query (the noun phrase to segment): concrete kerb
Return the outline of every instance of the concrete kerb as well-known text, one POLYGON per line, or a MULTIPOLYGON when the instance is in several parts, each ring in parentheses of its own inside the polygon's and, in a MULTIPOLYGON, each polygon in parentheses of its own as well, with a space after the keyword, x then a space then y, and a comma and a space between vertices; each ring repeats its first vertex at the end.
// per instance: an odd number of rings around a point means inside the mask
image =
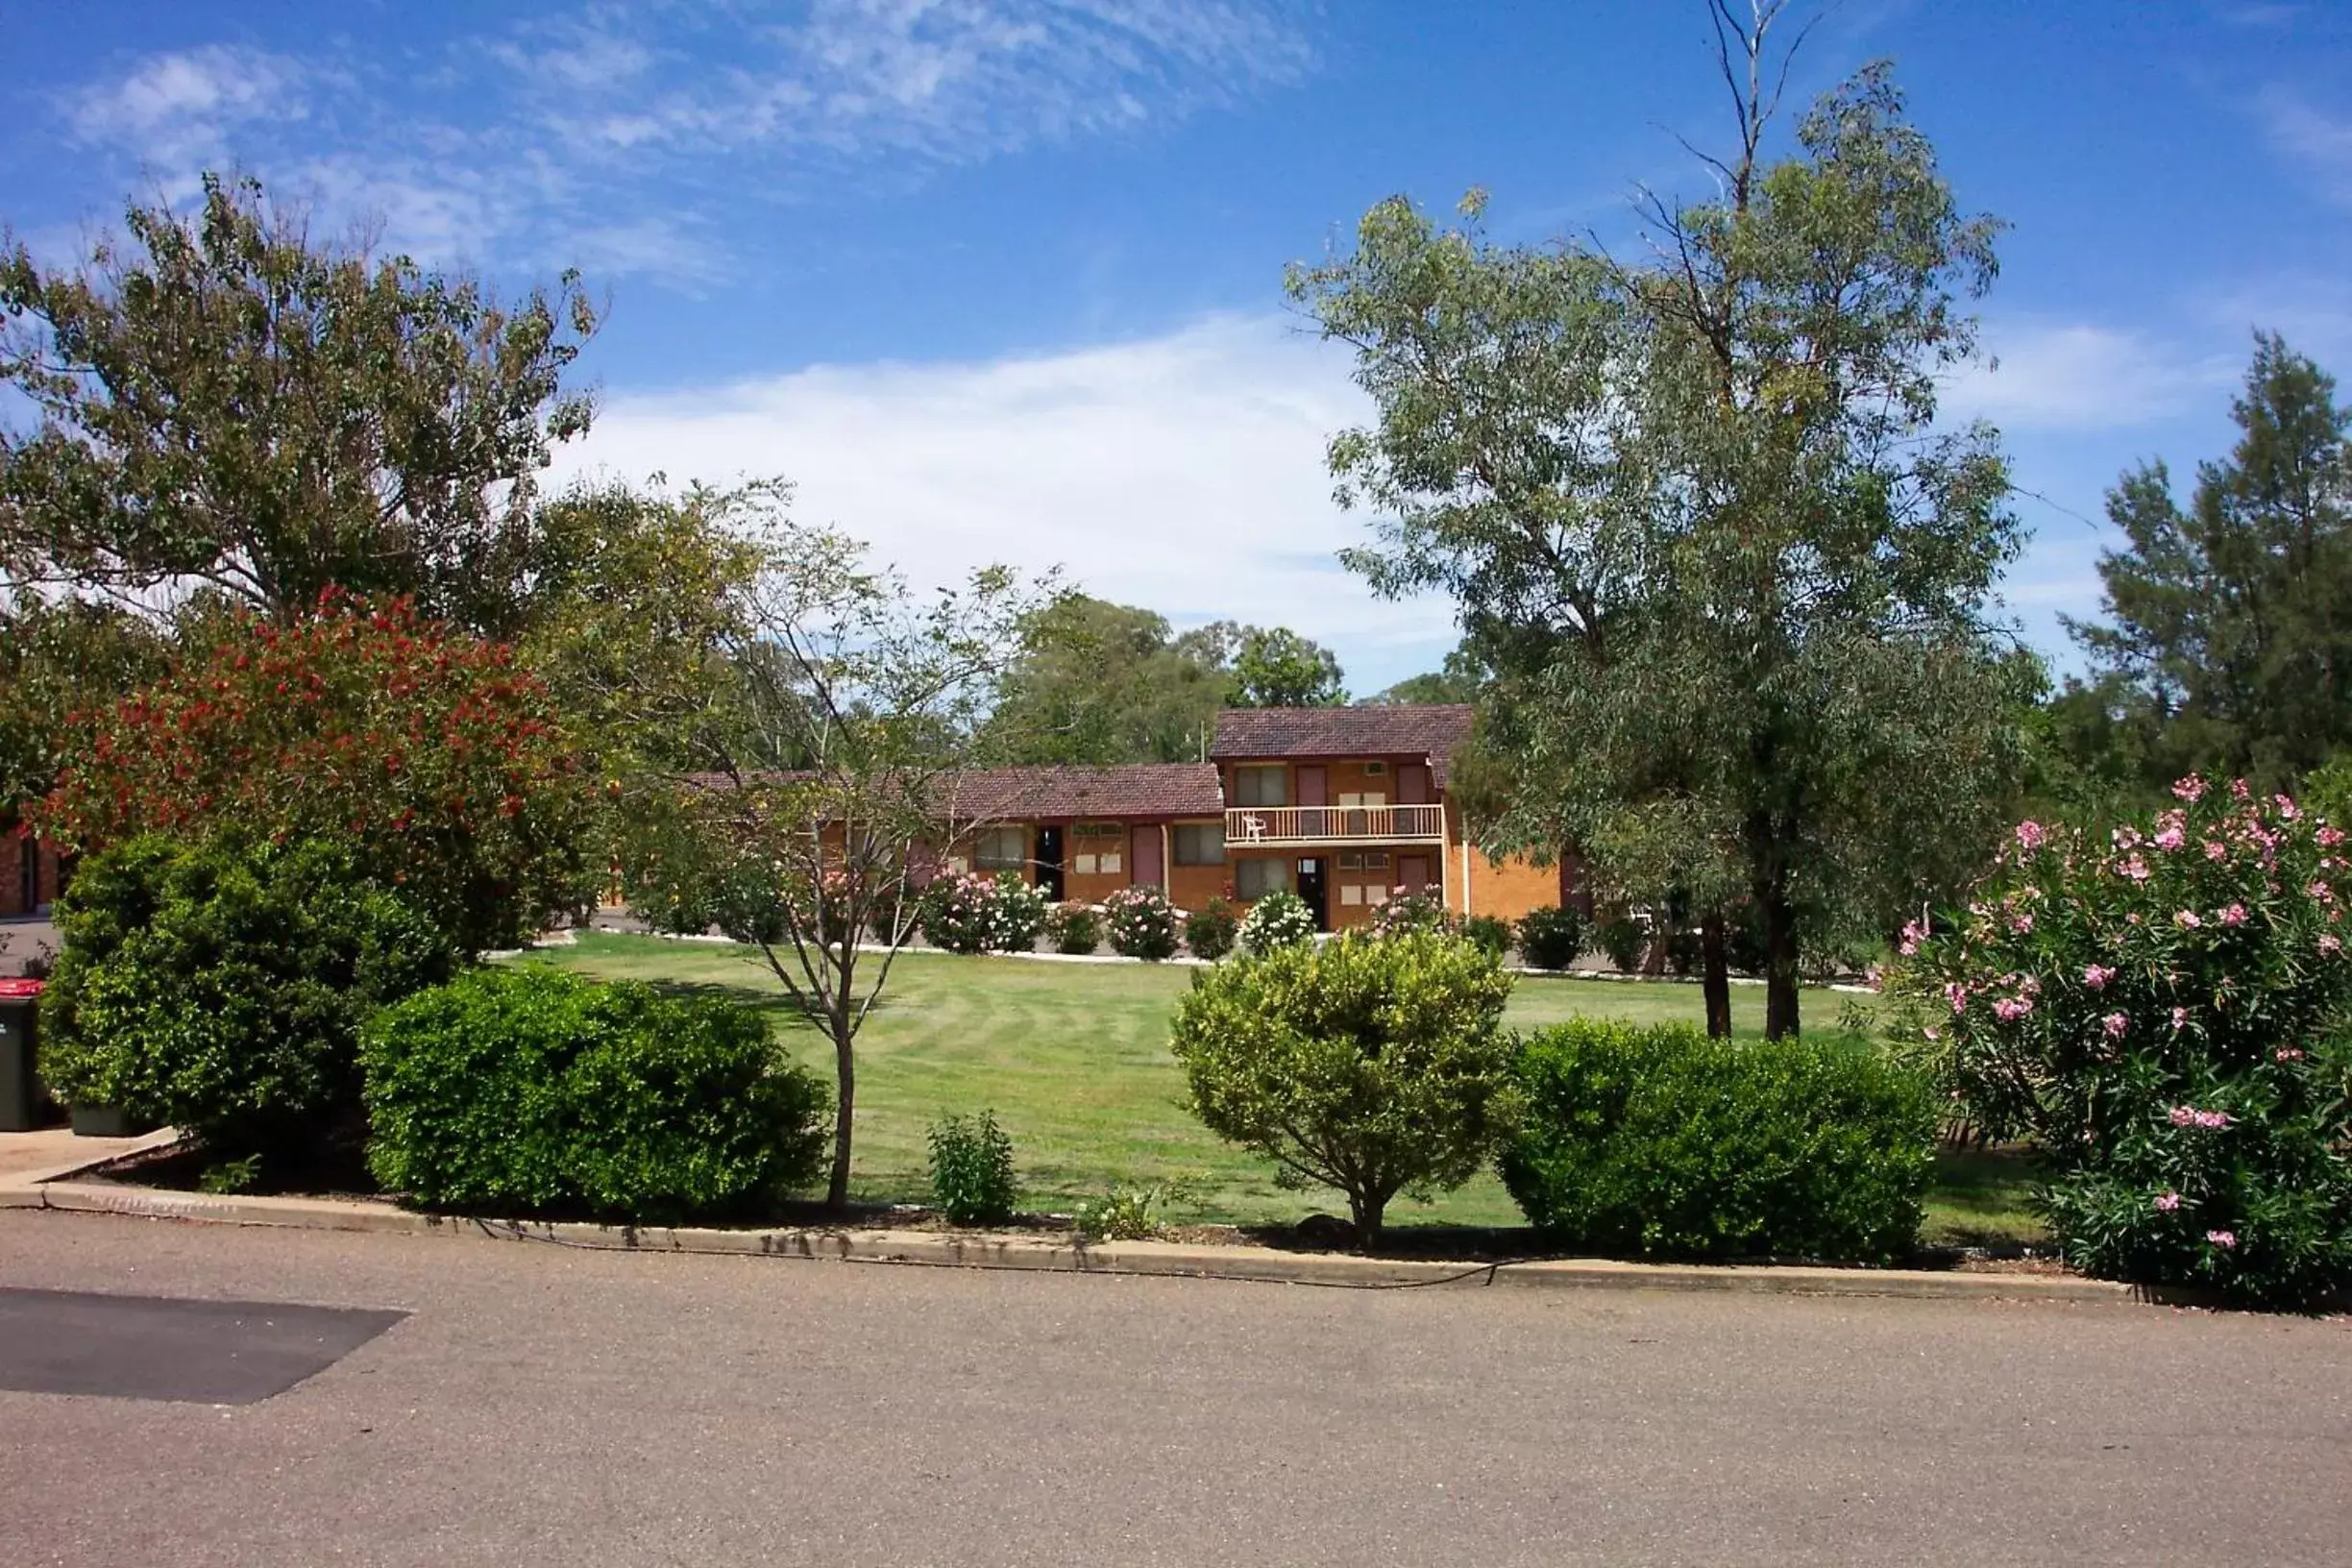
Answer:
MULTIPOLYGON (((1481 1263, 1291 1253, 1263 1248, 1142 1241, 1083 1243, 1071 1238, 1001 1234, 796 1227, 743 1230, 481 1219, 423 1213, 381 1201, 205 1194, 71 1179, 124 1156, 116 1151, 104 1159, 0 1183, 0 1208, 37 1208, 209 1223, 522 1241, 583 1249, 747 1256, 856 1262, 1200 1278, 1354 1288, 1470 1287, 1660 1289, 1943 1300, 2003 1300, 2122 1306, 2138 1299, 2126 1286, 2069 1277, 1788 1266, 1660 1265, 1600 1260, 1559 1260, 1481 1263)), ((142 1145, 159 1147, 173 1136, 162 1132, 142 1145)))

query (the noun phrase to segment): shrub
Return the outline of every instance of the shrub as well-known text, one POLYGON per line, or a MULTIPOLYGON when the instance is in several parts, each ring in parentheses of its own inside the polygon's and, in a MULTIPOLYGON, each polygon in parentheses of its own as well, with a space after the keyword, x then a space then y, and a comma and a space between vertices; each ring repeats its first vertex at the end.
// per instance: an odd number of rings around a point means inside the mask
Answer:
POLYGON ((1177 914, 1158 888, 1151 887, 1131 887, 1114 892, 1104 902, 1105 919, 1112 946, 1122 955, 1151 961, 1163 961, 1174 955, 1178 947, 1177 914))
POLYGON ((1519 921, 1517 933, 1523 962, 1531 968, 1554 970, 1569 969, 1583 949, 1584 929, 1581 913, 1571 907, 1555 907, 1532 910, 1519 921))
POLYGON ((404 600, 374 606, 330 589, 311 614, 288 625, 246 613, 231 618, 224 634, 151 688, 97 713, 44 813, 45 829, 68 841, 105 845, 149 831, 182 838, 230 830, 253 842, 316 839, 349 843, 356 869, 414 902, 470 951, 521 944, 553 917, 591 899, 600 874, 587 851, 598 808, 593 788, 544 682, 515 666, 511 649, 418 617, 404 600))
POLYGON ((1012 1216, 1017 1194, 1012 1141, 988 1110, 974 1116, 949 1115, 933 1122, 928 1132, 930 1180, 936 1206, 952 1223, 968 1225, 1000 1222, 1012 1216))
POLYGON ((1279 889, 1255 899, 1237 928, 1237 942, 1250 954, 1262 956, 1285 947, 1311 943, 1316 932, 1312 911, 1297 894, 1279 889))
POLYGON ((105 849, 86 860, 56 911, 64 944, 42 1000, 42 1069, 54 1092, 70 1104, 120 1106, 141 1120, 182 1126, 200 1137, 208 1160, 248 1173, 263 1158, 314 1156, 334 1138, 355 1133, 360 1106, 357 1028, 377 1007, 449 977, 457 958, 449 937, 405 902, 357 878, 344 850, 315 844, 244 850, 144 837, 105 849))
POLYGON ((1932 1069, 1980 1128, 1996 1137, 2031 1136, 2054 1166, 2049 1212, 2067 1259, 2087 1271, 2144 1283, 2204 1285, 2251 1303, 2306 1304, 2352 1283, 2352 1155, 2346 1151, 2345 1086, 2352 1081, 2352 962, 2346 959, 2344 835, 2281 796, 2260 801, 2242 784, 2220 791, 2193 777, 2175 785, 2175 807, 2103 834, 2023 821, 1969 904, 1933 934, 1906 927, 1893 990, 1899 1000, 1899 1041, 1932 1069))
POLYGON ((1452 928, 1453 919, 1437 893, 1430 890, 1409 891, 1401 886, 1390 890, 1388 900, 1375 911, 1373 927, 1384 934, 1410 931, 1443 932, 1452 928))
POLYGON ((1500 961, 1507 955, 1511 944, 1512 931, 1510 923, 1499 918, 1490 916, 1473 916, 1460 922, 1459 933, 1463 938, 1500 961))
POLYGON ((1046 914, 1044 928, 1045 937, 1058 954, 1086 955, 1093 953, 1102 941, 1102 916, 1093 906, 1071 901, 1054 905, 1046 914))
POLYGON ((1620 910, 1599 922, 1595 934, 1598 944, 1615 969, 1629 973, 1639 971, 1650 941, 1649 927, 1630 912, 1620 910))
POLYGON ((1499 1163, 1505 1183, 1531 1222, 1557 1246, 1612 1254, 1685 1258, 1734 1258, 1773 1255, 1876 1262, 1900 1259, 1915 1249, 1937 1120, 1925 1080, 1874 1053, 1830 1043, 1713 1041, 1684 1025, 1643 1027, 1609 1020, 1579 1020, 1529 1037, 1517 1059, 1526 1110, 1499 1163))
POLYGON ((758 1011, 720 995, 669 995, 634 982, 599 982, 530 965, 481 969, 382 1011, 363 1030, 370 1167, 382 1187, 425 1206, 515 1213, 582 1213, 611 1219, 674 1221, 769 1204, 818 1174, 827 1149, 829 1093, 820 1078, 790 1062, 758 1011))
POLYGON ((922 912, 922 931, 928 943, 948 951, 968 954, 989 950, 1015 952, 1032 951, 1046 920, 1046 902, 1043 893, 1008 872, 993 876, 972 873, 943 878, 929 885, 922 912))
POLYGON ((1325 1185, 1347 1193, 1358 1242, 1368 1249, 1377 1238, 1386 1205, 1400 1191, 1419 1195, 1458 1186, 1478 1170, 1507 1123, 1514 1099, 1510 1048, 1498 1024, 1511 983, 1493 958, 1466 942, 1427 932, 1382 938, 1352 932, 1321 945, 1300 943, 1197 972, 1173 1024, 1173 1049, 1187 1072, 1191 1109, 1218 1136, 1273 1160, 1285 1185, 1325 1185))
POLYGON ((1073 1227, 1080 1236, 1090 1239, 1133 1240, 1156 1238, 1165 1231, 1165 1210, 1182 1197, 1186 1185, 1175 1180, 1141 1184, 1115 1184, 1102 1196, 1082 1201, 1073 1214, 1073 1227))
POLYGON ((1231 901, 1221 894, 1213 897, 1199 910, 1188 916, 1185 926, 1185 943, 1194 956, 1213 962, 1223 958, 1233 950, 1237 935, 1239 917, 1231 901))

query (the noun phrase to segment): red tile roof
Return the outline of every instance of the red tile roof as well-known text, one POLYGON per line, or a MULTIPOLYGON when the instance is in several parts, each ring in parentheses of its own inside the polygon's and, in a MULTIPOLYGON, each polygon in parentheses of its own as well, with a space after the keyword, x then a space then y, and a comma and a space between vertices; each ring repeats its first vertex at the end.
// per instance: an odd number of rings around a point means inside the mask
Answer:
POLYGON ((1040 766, 975 771, 946 775, 938 784, 956 818, 1031 821, 1050 819, 1116 819, 1221 816, 1224 808, 1217 768, 1208 764, 1135 764, 1115 766, 1040 766))
POLYGON ((1219 713, 1213 755, 1220 761, 1311 757, 1376 757, 1401 755, 1428 757, 1439 788, 1445 785, 1452 755, 1471 735, 1474 708, 1465 704, 1379 705, 1314 708, 1226 709, 1219 713))

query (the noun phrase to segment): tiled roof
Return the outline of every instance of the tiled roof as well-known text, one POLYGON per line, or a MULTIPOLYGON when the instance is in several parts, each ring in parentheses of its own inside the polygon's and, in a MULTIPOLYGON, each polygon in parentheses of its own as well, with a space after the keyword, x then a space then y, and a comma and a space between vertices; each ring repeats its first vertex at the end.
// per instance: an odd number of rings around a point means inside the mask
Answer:
POLYGON ((1115 766, 1040 766, 975 771, 948 775, 938 785, 952 800, 943 800, 957 818, 1005 820, 1220 817, 1223 803, 1217 768, 1208 764, 1135 764, 1115 766))
POLYGON ((1465 704, 1379 705, 1313 708, 1226 709, 1219 713, 1213 755, 1221 761, 1310 757, 1427 756, 1441 789, 1445 783, 1452 753, 1471 736, 1474 708, 1465 704))

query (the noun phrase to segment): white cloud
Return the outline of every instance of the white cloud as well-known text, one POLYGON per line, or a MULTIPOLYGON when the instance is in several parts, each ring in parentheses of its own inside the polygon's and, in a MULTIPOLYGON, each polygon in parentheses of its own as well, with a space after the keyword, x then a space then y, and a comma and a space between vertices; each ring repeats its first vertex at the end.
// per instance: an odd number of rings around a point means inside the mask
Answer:
POLYGON ((1335 551, 1365 538, 1363 520, 1335 507, 1322 455, 1328 436, 1369 412, 1349 380, 1346 354, 1302 336, 1279 317, 1215 317, 1154 340, 986 363, 830 366, 684 395, 611 395, 591 434, 560 462, 558 478, 599 471, 636 481, 660 471, 674 484, 779 474, 796 482, 796 514, 862 538, 919 583, 945 583, 972 566, 1002 560, 1035 571, 1060 564, 1089 593, 1159 610, 1182 626, 1222 617, 1289 625, 1336 649, 1358 690, 1373 690, 1431 663, 1453 642, 1449 607, 1439 600, 1385 604, 1336 565, 1335 551))
POLYGON ((2111 429, 2143 424, 2192 409, 2233 378, 2233 367, 2219 360, 2188 357, 2142 333, 2087 324, 2014 320, 1988 324, 1983 338, 1994 362, 1970 366, 1949 380, 1941 396, 1940 412, 1952 419, 1985 418, 2006 430, 2111 429))
POLYGON ((212 45, 186 51, 149 56, 119 79, 72 94, 67 112, 73 131, 84 141, 117 147, 170 171, 186 162, 218 159, 228 149, 233 129, 251 121, 305 119, 308 68, 293 59, 242 47, 212 45))

